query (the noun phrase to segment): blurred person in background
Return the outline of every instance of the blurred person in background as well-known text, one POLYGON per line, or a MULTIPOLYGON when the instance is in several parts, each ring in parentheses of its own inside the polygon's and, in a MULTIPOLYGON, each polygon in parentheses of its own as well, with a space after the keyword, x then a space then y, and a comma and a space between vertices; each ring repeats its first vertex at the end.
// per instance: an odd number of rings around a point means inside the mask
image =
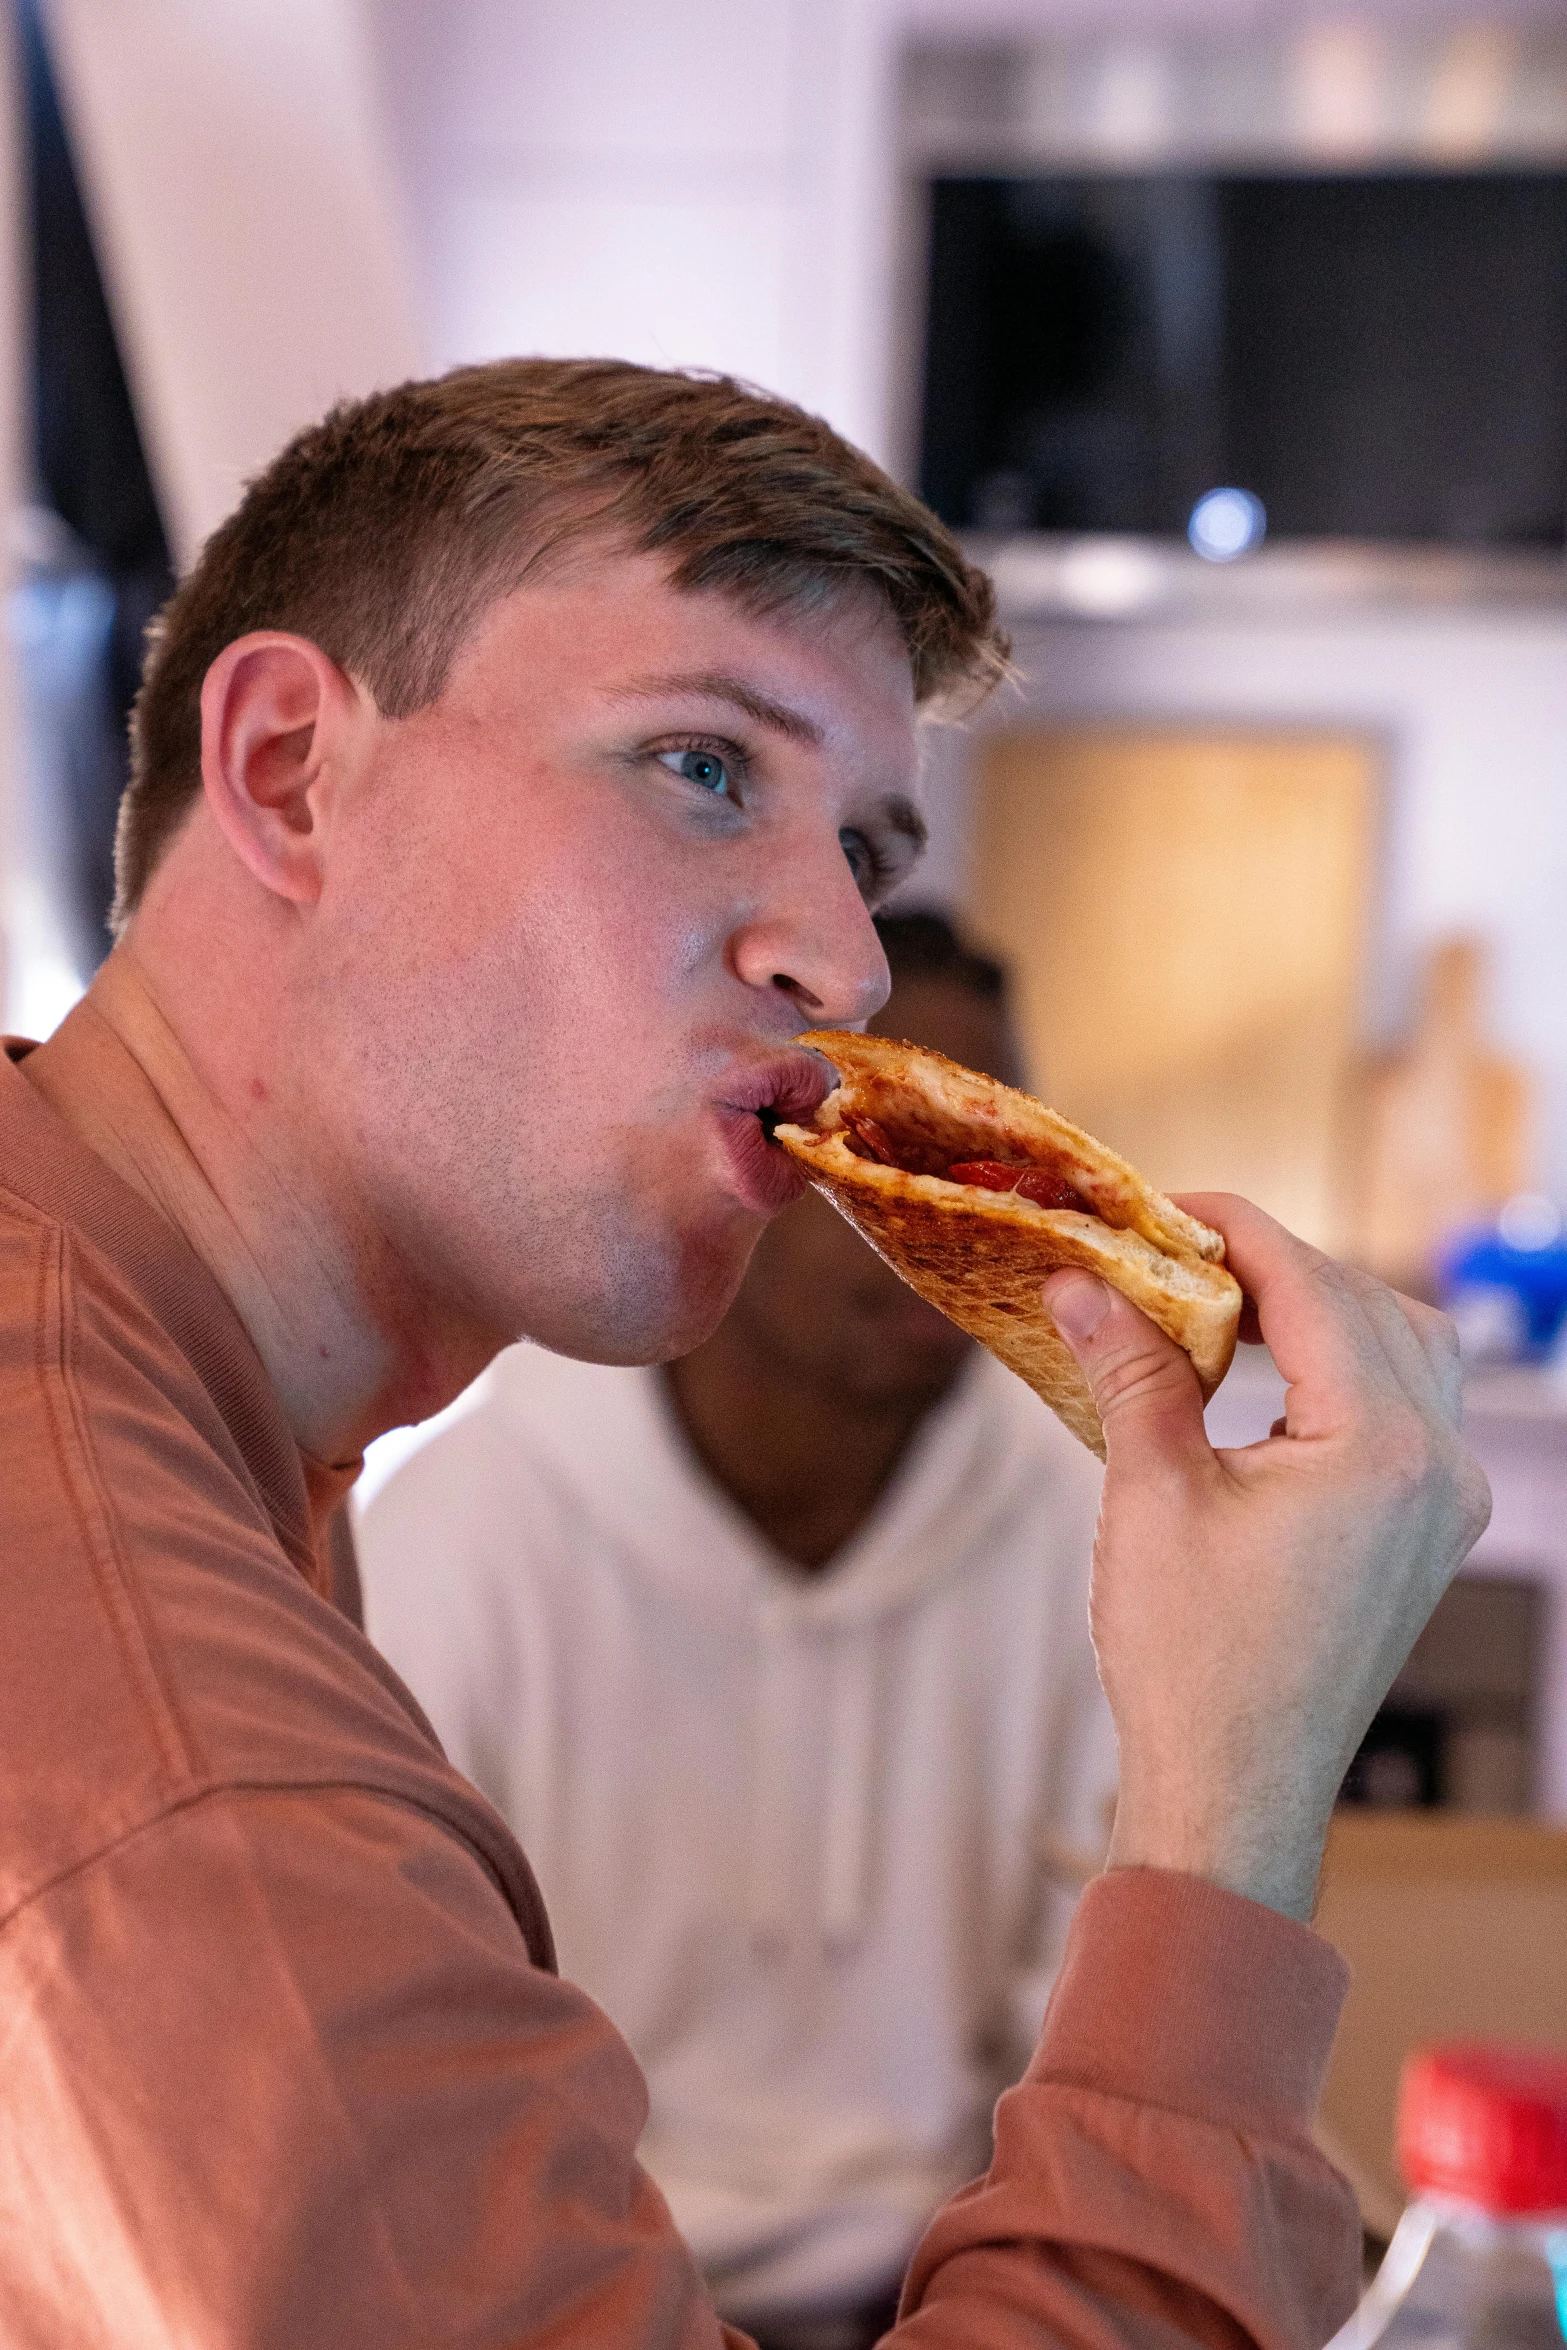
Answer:
MULTIPOLYGON (((427 1710, 451 1758, 496 1803, 535 1861, 565 1967, 624 2030, 648 2077, 652 2115, 640 2150, 707 2274, 719 2311, 775 2350, 860 2350, 894 2322, 898 2284, 930 2212, 987 2161, 990 2108, 1032 2050, 1068 1905, 1047 1877, 1050 1853, 1104 1847, 1115 1747, 1088 1640, 1089 1569, 1100 1467, 1013 1376, 902 1283, 822 1198, 810 1193, 768 1227, 729 1316, 697 1351, 661 1370, 593 1366, 519 1348, 495 1365, 474 1408, 427 1444, 371 1503, 360 1534, 369 1631, 427 1710)), ((872 1025, 1015 1083, 1020 1075, 1001 968, 929 911, 878 920, 894 986, 872 1025)))

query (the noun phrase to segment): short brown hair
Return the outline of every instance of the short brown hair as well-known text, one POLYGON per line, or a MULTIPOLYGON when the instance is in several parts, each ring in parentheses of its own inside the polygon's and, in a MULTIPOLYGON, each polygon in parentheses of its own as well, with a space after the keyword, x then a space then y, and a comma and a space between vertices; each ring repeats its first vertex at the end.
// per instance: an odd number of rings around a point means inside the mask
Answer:
POLYGON ((251 484, 154 626, 132 726, 132 772, 118 818, 114 928, 128 921, 158 860, 200 790, 200 687, 224 645, 258 628, 302 633, 366 686, 385 715, 401 718, 437 698, 456 648, 487 607, 563 544, 592 531, 668 558, 677 588, 720 590, 761 611, 824 602, 849 581, 870 583, 884 595, 908 647, 918 702, 927 705, 966 685, 983 691, 1007 663, 990 584, 934 515, 816 417, 725 376, 647 369, 620 362, 513 359, 463 369, 345 404, 295 438, 251 484))

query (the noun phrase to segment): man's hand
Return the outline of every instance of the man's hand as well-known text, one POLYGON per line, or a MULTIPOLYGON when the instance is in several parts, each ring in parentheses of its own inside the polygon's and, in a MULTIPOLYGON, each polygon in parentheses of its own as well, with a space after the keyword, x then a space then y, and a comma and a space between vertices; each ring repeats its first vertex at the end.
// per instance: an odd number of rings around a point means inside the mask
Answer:
POLYGON ((1456 1336, 1446 1317, 1324 1257, 1243 1200, 1215 1193, 1179 1203, 1224 1234, 1229 1262, 1289 1390, 1285 1416, 1262 1442, 1217 1453, 1206 1439, 1198 1384, 1188 1358, 1114 1290, 1078 1271, 1051 1276, 1045 1300, 1091 1383, 1107 1436, 1108 1464, 1094 1563, 1092 1618, 1099 1665, 1121 1746, 1121 1791, 1109 1866, 1157 1866, 1200 1875, 1303 1920, 1310 1917, 1328 1817, 1350 1758, 1425 1620, 1489 1519, 1489 1486, 1459 1435, 1460 1384, 1456 1336))

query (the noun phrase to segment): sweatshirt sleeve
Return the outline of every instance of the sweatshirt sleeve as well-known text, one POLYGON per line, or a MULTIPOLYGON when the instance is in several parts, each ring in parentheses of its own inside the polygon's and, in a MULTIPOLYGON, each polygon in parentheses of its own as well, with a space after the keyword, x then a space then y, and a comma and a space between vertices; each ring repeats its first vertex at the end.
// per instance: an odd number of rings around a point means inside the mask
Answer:
POLYGON ((1081 1899, 1036 2054, 1022 2082, 999 2101, 991 2169, 939 2212, 914 2256, 893 2341, 912 2350, 1020 2350, 1026 2345, 1176 2349, 1181 2344, 1316 2350, 1350 2314, 1357 2293, 1361 2235, 1352 2193, 1315 2148, 1309 2132, 1349 1976, 1340 1958, 1317 1935, 1270 1910, 1191 1877, 1126 1869, 1098 1878, 1081 1899))
POLYGON ((10 2020, 0 2137, 0 2290, 7 2350, 168 2350, 178 2342, 278 2350, 720 2350, 727 2338, 660 2194, 634 2157, 647 2106, 635 2059, 587 1995, 531 1963, 511 1912, 476 1854, 414 1807, 352 1789, 255 1789, 218 1790, 141 1829, 28 1905, 0 1947, 0 2008, 10 2020))
MULTIPOLYGON (((248 1789, 212 1794, 127 1837, 12 1920, 0 1977, 12 2030, 5 2083, 13 2157, 0 2159, 7 2341, 61 2350, 164 2350, 173 2337, 261 2350, 522 2350, 744 2350, 720 2325, 662 2197, 635 2160, 646 2096, 630 2050, 590 1999, 528 1961, 512 1916, 476 1856, 414 1808, 361 1792, 248 1789)), ((1084 1900, 1034 2067, 1002 2103, 992 2171, 940 2212, 916 2258, 894 2344, 920 2350, 1205 2344, 1315 2350, 1350 2304, 1358 2238, 1352 2201, 1311 2147, 1305 2127, 1342 1987, 1341 1965, 1313 1936, 1251 1905, 1182 1878, 1130 1874, 1101 1881, 1084 1900)))

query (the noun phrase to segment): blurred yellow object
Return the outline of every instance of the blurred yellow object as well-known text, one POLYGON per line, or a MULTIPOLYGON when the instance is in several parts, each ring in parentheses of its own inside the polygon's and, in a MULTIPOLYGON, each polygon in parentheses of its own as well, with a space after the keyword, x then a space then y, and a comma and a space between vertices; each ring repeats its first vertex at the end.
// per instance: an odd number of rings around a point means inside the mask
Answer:
POLYGON ((972 913, 982 934, 1013 963, 1026 1050, 1048 1101, 1172 1191, 1196 1187, 1241 1190, 1321 1246, 1342 1243, 1344 1108, 1355 1065, 1354 1032, 1381 766, 1380 746, 1356 735, 1308 732, 1090 727, 1022 730, 993 735, 982 748, 972 913))
POLYGON ((1437 2040, 1504 2039, 1567 2049, 1567 1830, 1524 1821, 1413 1811, 1381 1814, 1339 1811, 1331 1827, 1316 1928, 1350 1962, 1354 1975, 1322 2103, 1322 2143, 1342 2161, 1372 2232, 1385 2237, 1404 2200, 1393 2151, 1398 2072, 1411 2048, 1437 2040))
POLYGON ((1486 949, 1476 940, 1457 938, 1438 944, 1428 960, 1417 1026, 1408 1045, 1366 1066, 1359 1102, 1360 1152, 1350 1246, 1359 1260, 1403 1288, 1428 1288, 1437 1245, 1463 1225, 1490 1220, 1508 1199, 1533 1188, 1535 1084, 1527 1068, 1492 1051, 1482 1037, 1480 1007, 1486 968, 1486 949))

